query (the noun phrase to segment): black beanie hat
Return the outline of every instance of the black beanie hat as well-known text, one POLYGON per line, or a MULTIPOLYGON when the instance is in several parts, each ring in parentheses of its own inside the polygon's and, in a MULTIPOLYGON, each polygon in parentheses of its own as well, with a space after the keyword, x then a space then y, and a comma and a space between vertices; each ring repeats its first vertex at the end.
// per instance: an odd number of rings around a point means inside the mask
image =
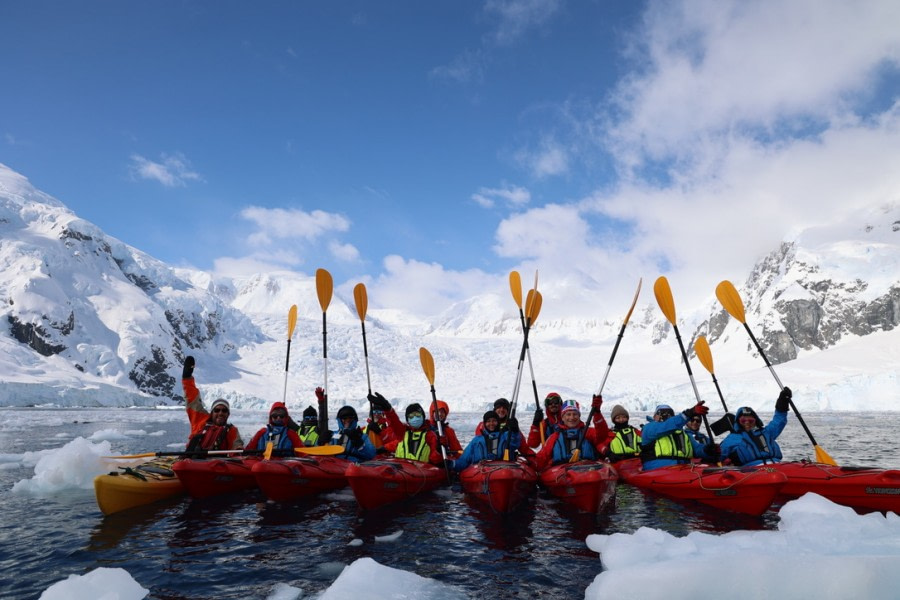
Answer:
POLYGON ((316 409, 310 406, 303 411, 302 415, 304 420, 311 419, 317 419, 317 413, 316 409))
POLYGON ((355 409, 349 406, 343 406, 337 413, 337 417, 338 421, 339 421, 345 418, 351 418, 354 420, 359 420, 355 409))
POLYGON ((509 412, 510 406, 511 406, 509 401, 505 398, 498 398, 494 403, 494 409, 495 409, 499 407, 505 407, 509 412))
POLYGON ((499 417, 495 411, 491 410, 490 410, 486 412, 485 411, 482 421, 483 422, 487 421, 490 418, 495 419, 499 421, 499 417))
POLYGON ((420 412, 424 417, 425 412, 421 405, 417 403, 414 403, 409 405, 406 409, 405 414, 407 421, 410 415, 415 412, 420 412))

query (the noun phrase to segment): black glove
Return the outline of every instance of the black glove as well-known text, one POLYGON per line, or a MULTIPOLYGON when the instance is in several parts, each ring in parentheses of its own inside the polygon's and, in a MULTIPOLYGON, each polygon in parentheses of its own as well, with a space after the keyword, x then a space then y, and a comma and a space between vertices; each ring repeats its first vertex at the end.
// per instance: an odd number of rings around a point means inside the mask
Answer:
POLYGON ((539 408, 535 411, 533 423, 533 426, 539 427, 544 417, 543 409, 539 408))
POLYGON ((182 375, 182 379, 187 379, 192 378, 195 364, 195 360, 193 356, 187 356, 184 362, 182 375))
POLYGON ((704 405, 701 400, 695 406, 684 411, 682 414, 689 420, 695 416, 705 416, 709 412, 709 408, 704 405))
POLYGON ((362 432, 359 428, 355 428, 348 432, 347 433, 348 438, 350 441, 351 447, 355 448, 359 448, 363 446, 362 432))
POLYGON ((703 450, 707 456, 714 460, 719 460, 720 452, 718 444, 713 443, 709 443, 704 446, 703 450))
POLYGON ((792 392, 789 387, 784 387, 780 393, 776 402, 775 407, 776 412, 787 412, 789 408, 789 402, 792 397, 792 392))
POLYGON ((507 430, 512 434, 518 434, 520 430, 518 422, 516 418, 509 418, 507 422, 507 430))
POLYGON ((376 392, 376 393, 367 395, 368 399, 371 403, 374 409, 380 410, 385 412, 389 412, 393 410, 392 406, 388 400, 381 394, 376 392))
POLYGON ((368 424, 368 430, 373 432, 376 434, 380 434, 381 430, 381 426, 375 421, 374 420, 368 424))

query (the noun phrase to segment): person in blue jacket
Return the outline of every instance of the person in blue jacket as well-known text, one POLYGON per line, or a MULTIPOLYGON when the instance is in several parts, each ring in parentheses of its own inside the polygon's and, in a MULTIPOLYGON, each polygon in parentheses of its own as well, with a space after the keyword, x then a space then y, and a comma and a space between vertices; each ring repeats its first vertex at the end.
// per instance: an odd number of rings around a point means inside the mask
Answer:
POLYGON ((486 460, 503 460, 505 451, 510 449, 510 460, 515 460, 515 455, 520 446, 521 438, 517 430, 514 436, 508 429, 500 430, 500 419, 496 411, 490 410, 483 414, 481 432, 469 442, 460 458, 454 461, 449 461, 453 469, 458 472, 473 464, 486 460))
POLYGON ((785 387, 779 395, 775 405, 775 413, 770 423, 764 426, 762 421, 751 407, 741 407, 736 412, 732 431, 721 444, 721 456, 730 459, 732 465, 751 466, 779 462, 782 458, 782 452, 776 440, 786 425, 789 400, 793 397, 790 388, 785 387))
POLYGON ((345 447, 345 452, 335 456, 355 462, 361 462, 373 459, 377 451, 370 439, 358 425, 358 417, 355 409, 349 406, 345 406, 337 411, 337 421, 338 429, 332 440, 332 444, 345 447))
POLYGON ((719 458, 716 444, 708 444, 704 447, 684 430, 685 423, 695 416, 702 416, 708 413, 708 408, 700 401, 694 406, 677 415, 671 407, 665 403, 658 406, 652 418, 648 416, 648 423, 642 428, 641 454, 642 466, 645 471, 667 466, 691 462, 694 456, 714 462, 719 458))
POLYGON ((702 423, 702 416, 696 415, 689 419, 684 426, 684 430, 702 446, 704 446, 710 443, 710 439, 705 433, 700 430, 702 423))

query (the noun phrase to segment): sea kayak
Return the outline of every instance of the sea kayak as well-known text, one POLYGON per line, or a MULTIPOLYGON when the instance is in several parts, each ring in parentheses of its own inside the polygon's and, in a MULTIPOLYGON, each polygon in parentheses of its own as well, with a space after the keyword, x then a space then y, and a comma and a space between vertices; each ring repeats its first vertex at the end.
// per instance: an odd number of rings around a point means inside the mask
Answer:
POLYGON ((800 462, 784 462, 756 467, 762 469, 773 469, 787 476, 787 480, 775 502, 782 502, 799 497, 808 492, 819 494, 835 503, 851 507, 861 512, 874 511, 891 511, 900 514, 900 470, 887 470, 875 468, 855 467, 844 467, 804 461, 800 462))
POLYGON ((617 464, 622 479, 627 483, 674 499, 695 501, 721 509, 756 516, 762 515, 771 505, 787 481, 786 475, 771 468, 747 467, 718 467, 697 463, 683 464, 642 471, 639 459, 630 459, 617 464))
POLYGON ((178 478, 183 484, 188 494, 194 498, 204 498, 257 488, 256 480, 252 472, 253 465, 262 459, 256 456, 243 456, 241 457, 213 458, 184 458, 174 463, 172 467, 178 478))
POLYGON ((447 481, 445 469, 426 463, 406 459, 387 458, 358 463, 351 463, 346 470, 346 477, 360 508, 371 509, 410 498, 431 491, 447 481))
POLYGON ((347 487, 346 471, 350 461, 332 456, 303 456, 259 461, 253 466, 252 471, 257 484, 268 498, 274 501, 281 502, 294 500, 320 493, 347 487))
POLYGON ((618 475, 615 469, 605 462, 583 460, 573 463, 564 463, 548 467, 539 473, 540 483, 553 495, 584 512, 593 513, 599 512, 611 501, 615 498, 615 492, 618 475))
POLYGON ((176 458, 172 457, 163 457, 154 459, 134 467, 120 467, 121 471, 115 471, 95 477, 94 486, 97 502, 101 511, 107 515, 138 506, 147 504, 182 494, 186 491, 172 469, 172 465, 176 458))
POLYGON ((537 473, 532 467, 523 461, 483 461, 469 466, 460 473, 460 481, 464 492, 485 503, 497 513, 505 513, 512 510, 534 491, 537 479, 537 473))

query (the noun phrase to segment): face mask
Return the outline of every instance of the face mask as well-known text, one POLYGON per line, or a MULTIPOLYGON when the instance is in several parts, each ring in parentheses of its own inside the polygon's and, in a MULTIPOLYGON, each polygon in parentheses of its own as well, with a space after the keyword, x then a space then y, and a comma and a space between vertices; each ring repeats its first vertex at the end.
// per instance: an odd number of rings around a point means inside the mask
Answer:
POLYGON ((424 422, 424 417, 420 415, 412 416, 408 421, 409 425, 414 428, 418 428, 422 426, 424 422))

